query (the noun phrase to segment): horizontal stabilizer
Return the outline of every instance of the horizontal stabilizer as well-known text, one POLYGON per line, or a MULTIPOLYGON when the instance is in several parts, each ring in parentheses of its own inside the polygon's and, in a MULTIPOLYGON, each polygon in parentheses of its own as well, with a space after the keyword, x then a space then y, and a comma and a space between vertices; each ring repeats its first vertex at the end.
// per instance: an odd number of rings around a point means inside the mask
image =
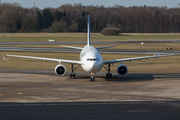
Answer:
POLYGON ((116 47, 118 45, 114 45, 110 46, 98 47, 95 49, 102 49, 112 47, 116 47))
POLYGON ((77 49, 84 49, 80 47, 75 47, 71 46, 59 45, 62 47, 70 48, 77 49))

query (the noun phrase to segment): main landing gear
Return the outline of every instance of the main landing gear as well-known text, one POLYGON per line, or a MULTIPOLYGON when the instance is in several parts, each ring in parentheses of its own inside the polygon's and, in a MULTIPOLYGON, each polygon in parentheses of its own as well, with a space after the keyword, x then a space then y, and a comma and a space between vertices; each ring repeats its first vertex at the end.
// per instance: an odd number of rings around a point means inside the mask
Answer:
POLYGON ((70 78, 75 78, 76 77, 75 73, 70 73, 70 78))
POLYGON ((106 72, 106 78, 112 78, 112 73, 110 73, 110 65, 109 63, 107 67, 103 66, 108 72, 107 74, 106 72))
POLYGON ((74 68, 74 64, 71 64, 71 70, 72 72, 70 74, 70 78, 75 78, 76 76, 74 72, 80 65, 78 65, 78 66, 74 68))

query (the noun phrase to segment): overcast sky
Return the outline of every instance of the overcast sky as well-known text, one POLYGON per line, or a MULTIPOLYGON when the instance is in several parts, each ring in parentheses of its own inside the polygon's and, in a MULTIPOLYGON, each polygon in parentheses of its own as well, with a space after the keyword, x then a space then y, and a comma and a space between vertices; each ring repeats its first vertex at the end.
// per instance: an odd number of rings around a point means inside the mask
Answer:
MULTIPOLYGON (((43 9, 47 7, 57 8, 64 4, 70 4, 74 5, 76 3, 80 3, 85 6, 90 5, 96 6, 97 5, 101 6, 102 4, 105 8, 106 7, 110 6, 111 7, 118 4, 126 7, 133 6, 145 6, 143 5, 150 6, 159 6, 159 7, 163 6, 167 6, 169 8, 175 8, 180 7, 180 6, 177 6, 177 3, 180 3, 180 0, 35 0, 36 4, 36 7, 43 9)), ((20 4, 21 6, 25 8, 29 8, 33 7, 34 3, 34 0, 1 0, 1 3, 5 3, 4 2, 8 3, 12 3, 16 2, 20 4)))

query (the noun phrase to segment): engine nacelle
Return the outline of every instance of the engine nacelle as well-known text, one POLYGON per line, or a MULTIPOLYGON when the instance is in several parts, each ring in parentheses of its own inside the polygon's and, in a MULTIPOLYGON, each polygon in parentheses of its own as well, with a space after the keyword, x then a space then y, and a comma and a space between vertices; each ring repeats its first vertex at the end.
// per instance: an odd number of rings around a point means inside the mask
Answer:
POLYGON ((120 75, 124 75, 128 73, 128 69, 126 65, 122 64, 118 66, 117 69, 117 73, 120 75))
POLYGON ((56 66, 55 69, 55 73, 60 76, 63 76, 66 72, 66 67, 64 65, 60 64, 56 66))

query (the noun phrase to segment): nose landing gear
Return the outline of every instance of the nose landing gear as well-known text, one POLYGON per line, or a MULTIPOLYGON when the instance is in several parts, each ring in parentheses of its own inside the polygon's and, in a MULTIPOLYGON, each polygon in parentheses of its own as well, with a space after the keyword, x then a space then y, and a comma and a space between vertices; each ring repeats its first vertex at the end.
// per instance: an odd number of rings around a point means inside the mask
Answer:
POLYGON ((94 73, 91 73, 91 77, 90 81, 93 82, 95 81, 95 78, 94 73))
POLYGON ((90 81, 93 82, 95 82, 95 77, 93 76, 92 75, 90 81))

